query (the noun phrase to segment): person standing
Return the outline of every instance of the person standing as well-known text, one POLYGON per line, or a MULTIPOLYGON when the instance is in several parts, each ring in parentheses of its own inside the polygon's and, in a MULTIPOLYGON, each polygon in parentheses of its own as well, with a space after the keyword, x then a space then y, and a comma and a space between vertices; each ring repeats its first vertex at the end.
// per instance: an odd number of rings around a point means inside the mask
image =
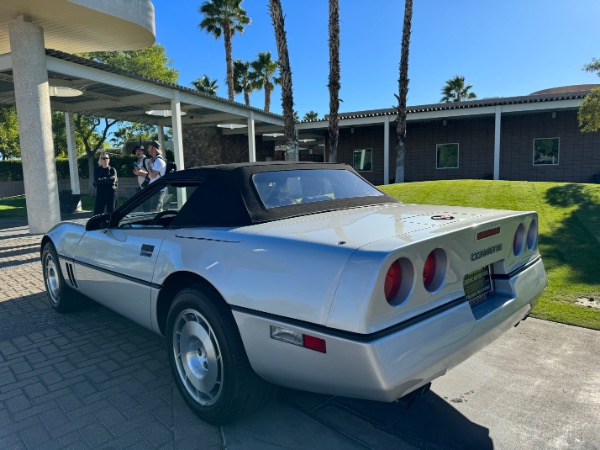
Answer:
POLYGON ((149 183, 153 183, 161 177, 165 175, 166 171, 166 162, 163 158, 161 154, 160 148, 160 144, 155 141, 151 141, 148 146, 148 152, 151 158, 152 158, 148 167, 148 171, 150 180, 149 183))
MULTIPOLYGON (((149 176, 149 184, 151 184, 166 174, 166 161, 162 158, 160 150, 160 143, 153 141, 148 144, 148 152, 152 160, 147 164, 149 176)), ((167 192, 166 188, 161 190, 156 200, 156 204, 152 206, 154 211, 163 211, 163 206, 167 192)))
POLYGON ((110 166, 110 158, 107 152, 102 152, 98 162, 98 166, 95 170, 94 179, 94 184, 96 188, 96 197, 94 211, 94 215, 104 213, 105 209, 107 213, 112 213, 116 206, 117 192, 117 184, 118 182, 116 169, 110 166))
POLYGON ((147 157, 146 158, 144 146, 140 144, 132 153, 136 156, 137 160, 134 166, 133 173, 137 176, 138 180, 139 187, 138 191, 145 187, 149 184, 149 179, 148 170, 145 163, 151 159, 147 157))

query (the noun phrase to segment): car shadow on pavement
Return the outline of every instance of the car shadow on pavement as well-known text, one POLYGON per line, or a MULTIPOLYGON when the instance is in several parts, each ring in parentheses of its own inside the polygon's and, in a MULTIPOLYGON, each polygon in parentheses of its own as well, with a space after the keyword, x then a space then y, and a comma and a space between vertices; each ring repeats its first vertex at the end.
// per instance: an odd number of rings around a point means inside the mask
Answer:
MULTIPOLYGON (((346 410, 347 412, 368 422, 375 428, 390 434, 413 446, 420 448, 466 448, 489 449, 494 447, 487 428, 474 423, 450 405, 447 401, 430 391, 423 396, 416 396, 390 403, 361 400, 338 397, 332 397, 327 406, 346 410)), ((317 408, 310 413, 314 414, 322 408, 317 408)), ((303 393, 292 393, 291 398, 303 393)), ((307 405, 304 399, 303 404, 307 405)))

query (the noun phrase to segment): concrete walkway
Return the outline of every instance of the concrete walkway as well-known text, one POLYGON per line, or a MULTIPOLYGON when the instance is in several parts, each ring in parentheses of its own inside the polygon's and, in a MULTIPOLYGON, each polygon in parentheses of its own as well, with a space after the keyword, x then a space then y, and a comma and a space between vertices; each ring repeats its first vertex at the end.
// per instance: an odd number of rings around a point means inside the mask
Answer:
POLYGON ((47 304, 39 259, 40 236, 30 236, 22 220, 1 220, 0 225, 0 449, 108 448, 176 449, 392 449, 415 448, 438 449, 457 448, 492 449, 599 449, 600 441, 600 332, 530 319, 457 368, 433 383, 432 391, 408 408, 405 402, 386 404, 332 397, 282 389, 268 406, 250 417, 222 428, 201 423, 187 408, 171 380, 163 339, 98 305, 71 315, 56 314, 47 304))

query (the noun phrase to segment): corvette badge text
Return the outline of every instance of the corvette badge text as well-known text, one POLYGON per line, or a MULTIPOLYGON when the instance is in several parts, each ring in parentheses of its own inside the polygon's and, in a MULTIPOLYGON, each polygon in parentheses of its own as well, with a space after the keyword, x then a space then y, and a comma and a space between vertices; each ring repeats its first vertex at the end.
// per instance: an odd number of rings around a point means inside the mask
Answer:
POLYGON ((491 246, 485 249, 480 251, 474 252, 471 255, 471 260, 474 261, 479 259, 502 250, 503 246, 503 244, 496 244, 498 245, 491 246))

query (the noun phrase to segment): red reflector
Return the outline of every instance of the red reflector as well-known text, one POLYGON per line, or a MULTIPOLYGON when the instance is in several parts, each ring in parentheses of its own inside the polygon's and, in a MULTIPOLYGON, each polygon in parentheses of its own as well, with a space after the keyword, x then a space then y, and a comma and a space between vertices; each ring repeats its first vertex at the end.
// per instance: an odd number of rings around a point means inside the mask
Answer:
POLYGON ((390 267, 386 275, 384 286, 384 293, 386 298, 388 302, 392 300, 396 295, 400 287, 401 281, 401 273, 399 261, 395 261, 390 267))
POLYGON ((486 238, 499 234, 501 229, 500 227, 498 227, 491 229, 482 231, 477 233, 476 238, 476 240, 480 240, 486 238))
POLYGON ((427 289, 432 283, 435 275, 436 269, 436 262, 435 251, 432 251, 428 256, 425 262, 423 272, 423 284, 427 289))
POLYGON ((307 335, 303 335, 304 340, 303 341, 304 347, 313 350, 324 353, 326 353, 326 340, 312 336, 307 335))

